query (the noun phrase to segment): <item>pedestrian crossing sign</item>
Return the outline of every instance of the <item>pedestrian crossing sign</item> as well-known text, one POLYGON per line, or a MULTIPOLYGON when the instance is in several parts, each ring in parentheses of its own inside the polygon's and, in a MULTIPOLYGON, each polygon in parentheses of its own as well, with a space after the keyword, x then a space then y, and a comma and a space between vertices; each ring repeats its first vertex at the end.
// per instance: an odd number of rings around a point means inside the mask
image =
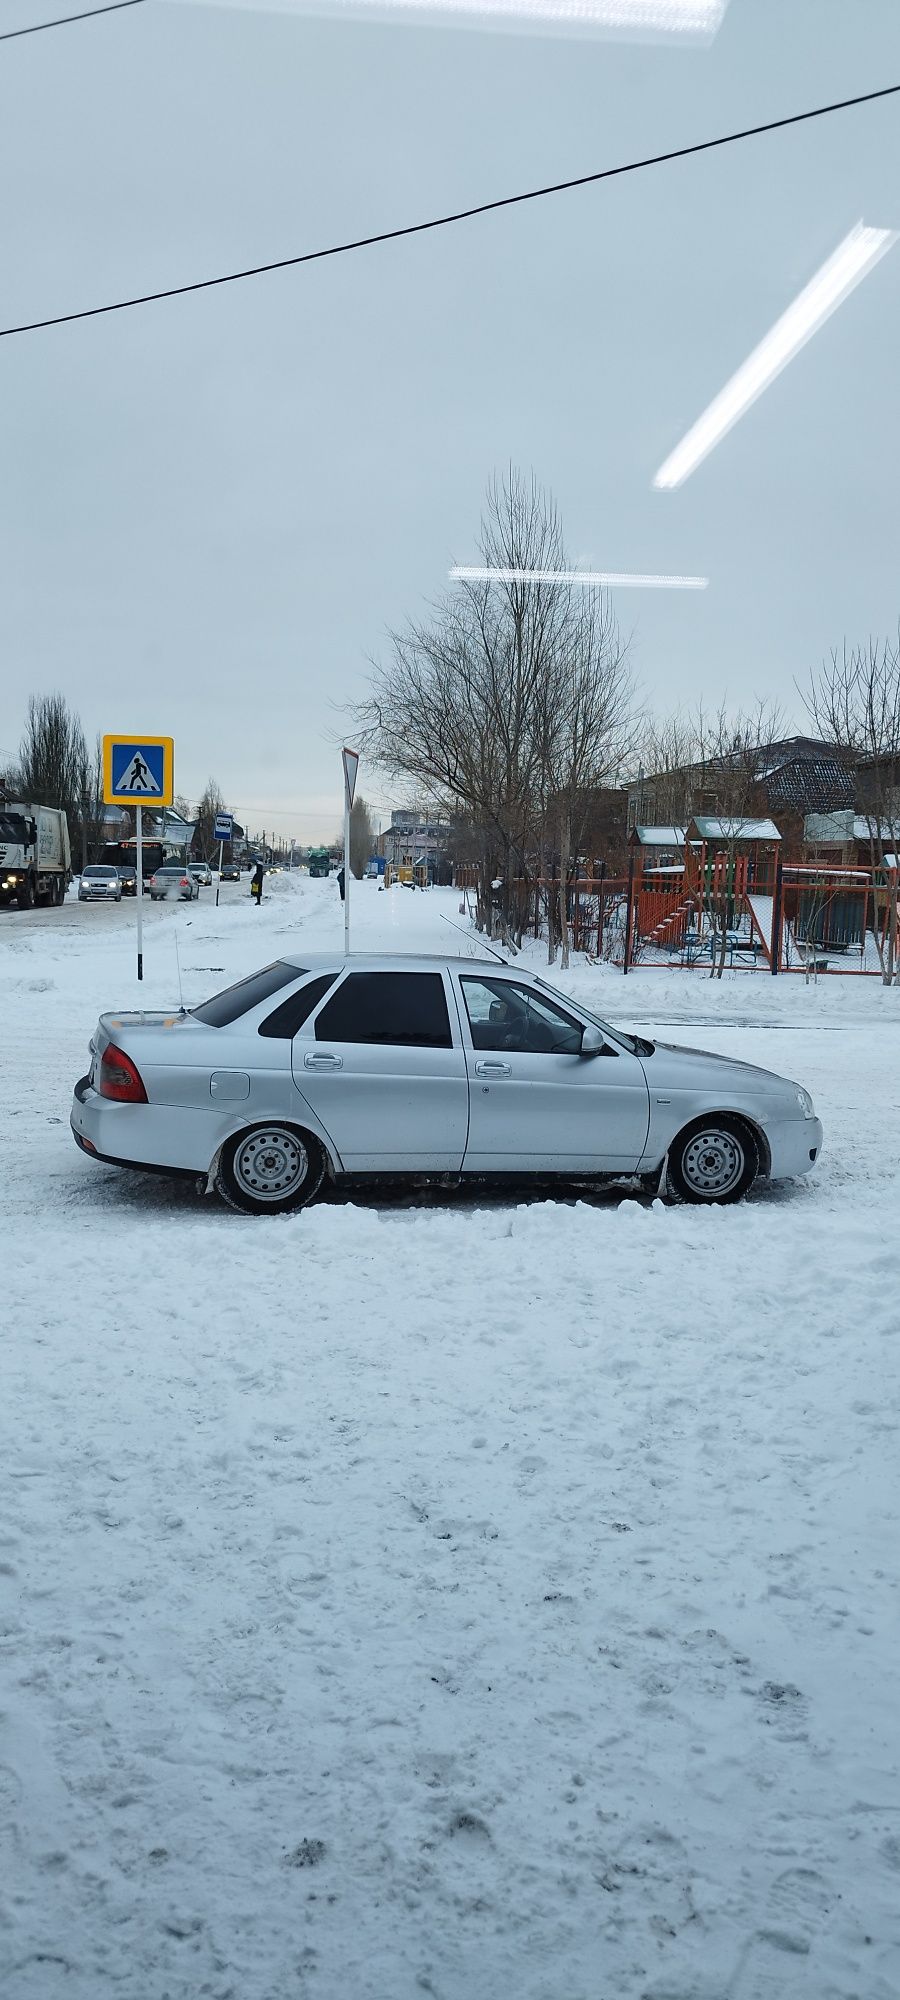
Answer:
POLYGON ((173 741, 171 737, 143 737, 108 735, 103 736, 104 803, 119 805, 145 804, 160 807, 171 806, 173 799, 174 771, 173 741))

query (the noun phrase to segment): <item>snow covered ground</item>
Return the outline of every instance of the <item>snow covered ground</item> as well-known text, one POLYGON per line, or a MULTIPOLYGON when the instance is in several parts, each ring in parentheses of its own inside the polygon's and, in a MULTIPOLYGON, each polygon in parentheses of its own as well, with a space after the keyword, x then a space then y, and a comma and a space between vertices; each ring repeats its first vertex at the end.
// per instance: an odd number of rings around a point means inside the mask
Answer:
MULTIPOLYGON (((895 2000, 900 1987, 900 1729, 897 1681, 900 995, 860 982, 576 970, 557 980, 616 1018, 784 1070, 812 1089, 826 1129, 816 1174, 718 1214, 620 1200, 433 1197, 423 1204, 333 1200, 293 1219, 245 1220, 185 1186, 91 1165, 68 1135, 68 1104, 100 1009, 134 1002, 134 905, 67 913, 65 926, 5 912, 0 923, 2 1332, 0 1399, 0 1985, 5 2000, 303 2000, 895 2000)), ((342 921, 334 883, 276 878, 259 913, 243 892, 147 916, 147 1003, 177 998, 175 936, 189 1003, 288 946, 336 944, 342 921)), ((354 888, 358 944, 467 952, 454 895, 354 888)))

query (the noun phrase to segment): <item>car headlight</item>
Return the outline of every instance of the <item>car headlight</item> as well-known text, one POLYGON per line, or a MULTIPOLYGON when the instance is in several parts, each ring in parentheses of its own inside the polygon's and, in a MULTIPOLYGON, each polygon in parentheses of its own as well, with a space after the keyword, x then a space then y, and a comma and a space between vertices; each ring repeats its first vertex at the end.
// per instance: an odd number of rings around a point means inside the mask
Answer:
POLYGON ((814 1110, 813 1101, 810 1094, 803 1088, 798 1086, 796 1091, 797 1101, 802 1113, 805 1117, 810 1118, 814 1116, 814 1110))

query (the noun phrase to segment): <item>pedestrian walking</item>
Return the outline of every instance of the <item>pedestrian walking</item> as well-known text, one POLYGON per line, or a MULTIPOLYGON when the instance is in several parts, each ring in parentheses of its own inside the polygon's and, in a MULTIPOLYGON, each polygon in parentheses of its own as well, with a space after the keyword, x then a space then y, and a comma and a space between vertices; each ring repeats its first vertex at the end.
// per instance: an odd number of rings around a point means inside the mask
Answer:
POLYGON ((342 864, 337 873, 337 879, 341 902, 343 903, 345 899, 345 870, 342 864))
POLYGON ((257 908, 261 904, 264 875, 265 871, 262 862, 257 862, 250 884, 250 892, 256 903, 257 908))

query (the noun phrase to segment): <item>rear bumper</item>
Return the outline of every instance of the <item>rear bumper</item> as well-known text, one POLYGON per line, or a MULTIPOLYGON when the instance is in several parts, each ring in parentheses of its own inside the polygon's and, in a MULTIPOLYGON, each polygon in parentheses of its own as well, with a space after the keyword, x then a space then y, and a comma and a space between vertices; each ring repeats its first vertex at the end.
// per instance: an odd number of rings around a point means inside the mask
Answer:
POLYGON ((75 1085, 69 1123, 77 1146, 92 1158, 120 1166, 194 1177, 206 1173, 223 1142, 237 1122, 211 1105, 209 1111, 191 1108, 180 1113, 165 1105, 119 1103, 100 1096, 86 1075, 75 1085))

